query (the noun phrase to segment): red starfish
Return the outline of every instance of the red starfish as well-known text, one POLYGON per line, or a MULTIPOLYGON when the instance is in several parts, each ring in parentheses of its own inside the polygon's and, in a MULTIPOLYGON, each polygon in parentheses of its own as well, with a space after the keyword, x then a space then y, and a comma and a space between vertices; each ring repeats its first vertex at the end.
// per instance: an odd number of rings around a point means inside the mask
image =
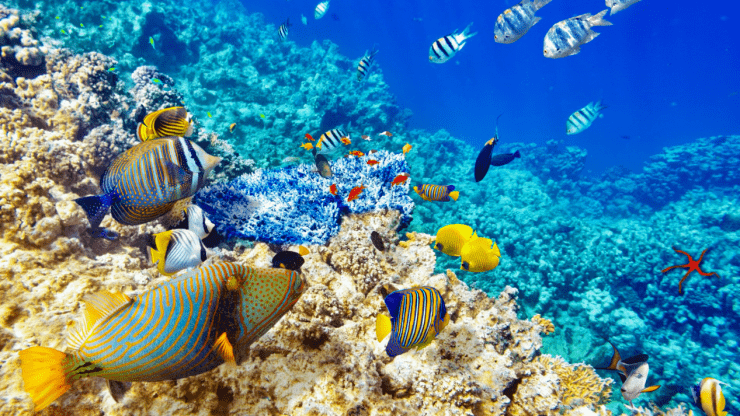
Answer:
POLYGON ((662 274, 674 268, 680 267, 681 268, 688 268, 688 271, 683 277, 679 283, 679 294, 682 295, 682 284, 684 281, 692 271, 697 271, 700 275, 705 276, 709 276, 716 275, 719 279, 719 276, 716 272, 708 273, 703 272, 699 267, 699 263, 700 264, 704 255, 707 250, 705 249, 701 254, 700 258, 696 261, 687 253, 674 247, 671 248, 678 253, 686 255, 689 259, 689 263, 682 265, 677 265, 671 266, 662 270, 662 274))

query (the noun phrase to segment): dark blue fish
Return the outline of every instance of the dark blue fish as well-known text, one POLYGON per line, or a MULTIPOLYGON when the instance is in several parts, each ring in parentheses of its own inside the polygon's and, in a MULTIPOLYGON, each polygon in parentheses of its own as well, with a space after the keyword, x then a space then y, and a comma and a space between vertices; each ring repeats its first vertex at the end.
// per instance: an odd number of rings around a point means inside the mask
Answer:
POLYGON ((491 166, 502 166, 508 164, 516 158, 520 158, 520 152, 516 151, 515 153, 511 153, 499 154, 492 156, 491 161, 491 166))
POLYGON ((500 114, 496 120, 496 131, 494 137, 487 141, 483 148, 480 152, 476 160, 474 172, 476 182, 480 182, 485 176, 491 164, 492 158, 492 152, 495 145, 498 141, 498 132, 497 128, 498 120, 501 116, 500 114))

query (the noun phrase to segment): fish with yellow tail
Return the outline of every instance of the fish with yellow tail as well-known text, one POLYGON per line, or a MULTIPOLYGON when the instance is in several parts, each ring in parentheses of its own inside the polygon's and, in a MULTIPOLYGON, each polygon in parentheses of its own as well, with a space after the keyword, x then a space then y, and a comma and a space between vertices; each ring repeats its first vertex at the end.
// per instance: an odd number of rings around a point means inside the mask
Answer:
POLYGON ((720 384, 726 384, 713 378, 704 378, 702 381, 691 389, 693 399, 696 405, 702 409, 707 416, 726 416, 728 412, 724 411, 725 405, 725 399, 720 384))
POLYGON ((414 186, 413 189, 420 197, 426 201, 433 201, 446 202, 452 200, 457 200, 459 196, 459 191, 455 191, 455 185, 446 185, 421 184, 423 185, 414 186))
POLYGON ((415 347, 419 350, 430 344, 449 322, 450 317, 447 312, 444 300, 438 290, 432 287, 415 287, 390 293, 384 300, 391 318, 380 313, 376 319, 376 336, 379 343, 390 334, 390 338, 386 347, 386 352, 390 358, 402 354, 415 347))
POLYGON ((207 259, 205 246, 196 233, 188 229, 175 229, 148 236, 148 245, 151 262, 157 265, 157 268, 162 275, 169 276, 183 270, 196 267, 207 259))
POLYGON ((492 270, 498 266, 501 254, 497 244, 490 239, 474 236, 464 244, 460 252, 461 260, 461 269, 471 272, 484 272, 492 270))
POLYGON ((104 291, 88 296, 84 301, 86 312, 67 340, 67 353, 48 348, 35 346, 19 352, 24 389, 29 393, 37 411, 44 409, 70 389, 76 380, 91 376, 104 377, 119 396, 125 394, 125 382, 174 380, 204 373, 225 363, 239 363, 248 356, 248 347, 265 333, 289 311, 304 291, 304 282, 298 273, 286 269, 256 268, 225 262, 199 268, 134 297, 119 293, 104 291))
POLYGON ((137 128, 137 136, 141 141, 145 141, 167 136, 190 137, 193 132, 193 123, 192 116, 188 113, 184 107, 170 107, 147 114, 137 128))
POLYGON ((450 224, 439 229, 436 235, 434 248, 450 256, 455 257, 461 256, 462 249, 467 242, 474 237, 477 237, 470 226, 463 224, 450 224))
POLYGON ((164 137, 140 143, 116 157, 106 170, 100 181, 103 194, 84 197, 75 200, 86 212, 93 236, 114 240, 119 236, 115 233, 100 227, 101 221, 110 210, 114 219, 123 225, 139 225, 156 219, 170 212, 178 200, 191 196, 204 186, 209 173, 220 162, 221 158, 209 155, 196 144, 181 137, 164 137))
POLYGON ((648 358, 647 354, 640 354, 624 359, 622 359, 616 347, 610 342, 613 349, 613 354, 609 366, 595 369, 617 371, 622 383, 621 391, 623 398, 629 402, 630 406, 634 407, 632 401, 642 393, 651 392, 660 388, 660 385, 656 385, 645 387, 649 370, 649 366, 647 362, 648 358))

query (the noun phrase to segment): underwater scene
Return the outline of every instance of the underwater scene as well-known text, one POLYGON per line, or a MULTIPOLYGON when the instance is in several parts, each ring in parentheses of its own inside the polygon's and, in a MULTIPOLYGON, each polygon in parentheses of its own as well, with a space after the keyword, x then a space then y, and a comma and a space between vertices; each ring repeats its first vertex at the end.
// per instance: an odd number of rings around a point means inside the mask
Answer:
POLYGON ((740 6, 730 2, 680 4, 663 0, 539 0, 364 2, 341 0, 236 0, 156 1, 0 0, 0 414, 5 415, 702 415, 740 415, 740 296, 740 241, 740 6))

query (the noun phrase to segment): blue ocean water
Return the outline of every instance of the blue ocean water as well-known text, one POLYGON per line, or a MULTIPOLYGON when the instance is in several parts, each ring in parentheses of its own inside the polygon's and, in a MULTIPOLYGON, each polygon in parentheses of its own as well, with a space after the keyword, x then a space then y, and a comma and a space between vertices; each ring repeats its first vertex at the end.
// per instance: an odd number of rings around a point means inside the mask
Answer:
POLYGON ((513 44, 496 44, 492 32, 496 17, 516 1, 456 1, 356 2, 333 0, 326 15, 318 21, 313 16, 316 0, 279 0, 267 2, 242 1, 249 12, 263 12, 266 21, 278 26, 288 17, 292 22, 290 39, 305 47, 315 40, 328 39, 339 45, 341 54, 358 59, 376 43, 380 51, 375 59, 400 106, 414 111, 409 125, 431 131, 443 129, 477 147, 493 135, 496 115, 504 114, 500 122, 501 140, 543 144, 552 138, 587 149, 586 173, 599 174, 612 165, 623 165, 636 172, 650 155, 658 153, 662 147, 686 143, 698 137, 735 133, 740 129, 740 53, 739 5, 735 2, 679 3, 662 0, 644 0, 606 19, 614 25, 593 29, 601 35, 582 47, 580 55, 548 60, 542 53, 543 37, 554 23, 584 13, 595 14, 606 8, 603 1, 586 0, 552 1, 536 13, 543 19, 513 44), (441 65, 428 62, 428 48, 438 38, 473 22, 472 31, 478 32, 453 59, 441 65), (565 121, 571 113, 600 98, 609 107, 587 131, 570 137, 565 134, 565 121), (301 14, 307 17, 307 25, 301 24, 301 14))

